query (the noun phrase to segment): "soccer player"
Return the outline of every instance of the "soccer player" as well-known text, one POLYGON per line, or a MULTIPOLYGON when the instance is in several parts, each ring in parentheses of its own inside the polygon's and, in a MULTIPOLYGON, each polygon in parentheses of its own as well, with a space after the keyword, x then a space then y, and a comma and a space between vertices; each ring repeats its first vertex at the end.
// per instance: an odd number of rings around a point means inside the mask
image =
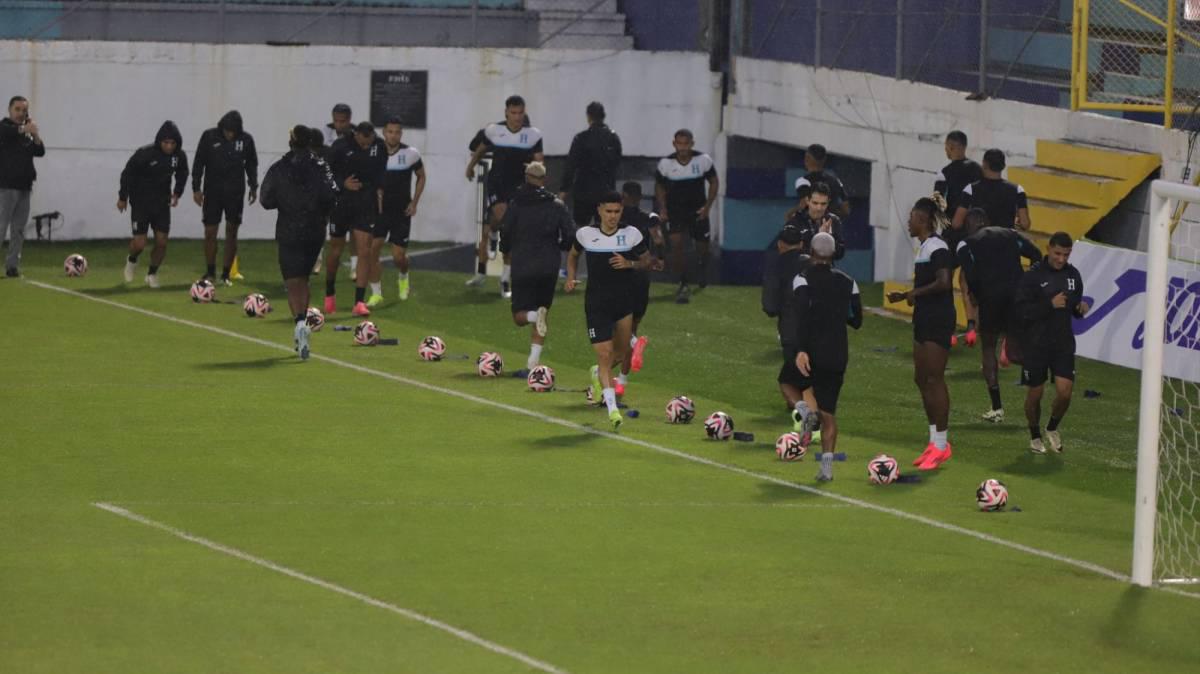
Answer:
POLYGON ((934 470, 952 456, 952 447, 948 440, 949 394, 944 375, 956 319, 951 278, 954 257, 943 240, 937 236, 936 217, 940 210, 932 199, 922 198, 915 203, 908 221, 909 234, 920 242, 914 265, 914 288, 908 291, 888 293, 890 302, 904 301, 914 307, 913 322, 914 339, 913 352, 915 377, 929 425, 929 444, 913 464, 921 470, 934 470))
MULTIPOLYGON (((966 134, 959 130, 954 130, 947 134, 944 144, 945 157, 950 161, 937 175, 934 186, 934 192, 941 194, 946 203, 945 213, 950 219, 954 218, 964 190, 970 185, 983 179, 983 172, 980 165, 966 156, 968 141, 966 134)), ((958 286, 967 315, 968 328, 966 342, 968 346, 974 346, 977 336, 974 329, 977 317, 977 307, 972 303, 964 273, 960 269, 958 275, 958 286)), ((963 230, 952 227, 943 231, 941 235, 951 250, 957 250, 959 242, 968 234, 963 230)))
MULTIPOLYGON (((997 344, 1001 334, 1006 337, 1008 347, 1016 351, 1014 336, 1014 305, 1015 291, 1023 275, 1021 257, 1034 261, 1041 259, 1041 253, 1029 239, 1011 228, 988 225, 986 211, 973 207, 967 214, 965 226, 966 239, 957 244, 956 254, 972 300, 978 311, 978 322, 982 361, 982 372, 991 401, 991 409, 982 414, 982 419, 997 424, 1005 419, 997 373, 997 344)), ((1001 350, 1000 365, 1007 365, 1008 359, 1001 350)))
POLYGON ((9 246, 5 265, 6 277, 11 278, 19 277, 19 268, 25 229, 29 216, 32 187, 37 175, 32 158, 45 156, 45 146, 40 136, 38 126, 29 116, 29 101, 21 96, 14 96, 9 101, 8 116, 0 120, 0 241, 8 230, 9 236, 9 246))
POLYGON ((961 230, 968 209, 975 207, 981 208, 987 213, 989 223, 994 226, 1015 227, 1023 231, 1029 231, 1031 224, 1028 211, 1028 202, 1023 186, 1004 180, 1002 173, 1006 166, 1006 157, 1000 149, 989 149, 984 153, 982 168, 983 178, 964 188, 954 211, 952 224, 955 230, 961 230))
POLYGON ((600 390, 614 431, 618 431, 623 419, 617 405, 611 370, 623 361, 632 336, 632 313, 637 282, 636 272, 649 269, 652 263, 646 242, 638 228, 620 223, 623 209, 621 196, 614 192, 602 197, 598 203, 599 224, 578 228, 567 262, 566 292, 573 292, 578 284, 576 277, 579 257, 586 255, 589 277, 585 294, 585 310, 588 334, 597 358, 597 364, 592 369, 592 391, 600 390))
POLYGON ((763 310, 770 317, 777 319, 777 331, 783 355, 783 365, 777 378, 778 385, 790 412, 803 399, 807 400, 809 409, 816 409, 816 403, 810 389, 803 391, 794 384, 800 375, 795 368, 796 347, 795 338, 797 328, 795 324, 796 314, 793 305, 794 292, 793 287, 796 277, 804 271, 810 262, 810 257, 806 252, 806 241, 803 230, 787 224, 770 244, 766 253, 762 297, 763 310))
POLYGON ((586 108, 588 128, 574 136, 566 161, 558 198, 565 203, 569 194, 573 200, 574 223, 581 226, 593 223, 597 211, 596 200, 601 196, 615 189, 617 172, 622 156, 622 148, 619 136, 605 124, 606 112, 602 103, 592 101, 586 108))
POLYGON ((123 213, 131 202, 132 236, 129 247, 129 254, 124 270, 124 279, 127 284, 133 281, 137 260, 147 243, 147 233, 153 228, 155 243, 145 281, 150 288, 159 288, 158 270, 164 260, 170 231, 171 209, 176 207, 185 189, 189 172, 186 154, 182 148, 182 136, 174 122, 166 120, 155 135, 154 143, 140 148, 131 156, 121 174, 117 210, 123 213))
POLYGON ((336 103, 331 112, 331 122, 327 124, 321 129, 317 130, 323 134, 323 143, 326 147, 330 147, 341 138, 353 136, 354 130, 354 125, 351 120, 352 116, 352 108, 346 103, 336 103))
POLYGON ((836 248, 833 259, 841 260, 845 253, 845 247, 842 232, 842 221, 837 215, 829 212, 832 196, 832 189, 821 181, 812 186, 807 196, 804 208, 798 211, 788 222, 786 226, 791 226, 800 230, 805 240, 811 240, 816 233, 823 232, 830 233, 836 241, 836 248))
POLYGON ((848 196, 843 184, 833 171, 827 168, 828 154, 826 148, 820 144, 812 144, 807 147, 804 157, 806 175, 796 180, 795 189, 799 201, 797 206, 788 214, 789 218, 805 209, 805 204, 814 186, 821 182, 829 187, 830 201, 829 209, 840 218, 848 218, 850 210, 848 196))
MULTIPOLYGON (((407 301, 410 292, 408 247, 412 219, 416 214, 426 183, 426 174, 421 155, 418 149, 401 143, 403 131, 401 121, 394 117, 386 122, 383 133, 387 156, 383 181, 378 191, 380 215, 374 231, 370 259, 379 260, 385 241, 391 241, 393 261, 398 271, 398 298, 407 301)), ((367 302, 369 308, 382 302, 381 265, 374 263, 370 280, 371 294, 367 302)))
POLYGON ((1017 300, 1024 328, 1022 383, 1028 387, 1025 403, 1025 411, 1031 436, 1030 451, 1039 454, 1046 453, 1040 430, 1040 405, 1048 371, 1054 377, 1055 395, 1045 436, 1053 452, 1063 452, 1063 445, 1058 428, 1070 405, 1075 374, 1074 361, 1076 343, 1072 327, 1072 318, 1083 318, 1091 308, 1084 299, 1082 278, 1077 269, 1069 263, 1073 242, 1069 234, 1059 231, 1050 238, 1047 255, 1027 271, 1021 280, 1017 300))
POLYGON ((278 209, 275 234, 278 245, 278 260, 287 291, 289 308, 295 320, 294 327, 295 350, 303 361, 310 356, 309 336, 311 331, 305 320, 310 300, 309 275, 323 245, 325 223, 334 204, 337 188, 331 171, 323 159, 313 153, 310 146, 314 141, 310 128, 298 125, 292 129, 289 139, 289 152, 269 168, 263 180, 261 204, 266 210, 278 209))
POLYGON ((709 213, 719 191, 719 180, 713 160, 709 155, 694 150, 694 135, 689 129, 679 129, 672 138, 675 152, 659 161, 656 173, 656 196, 659 216, 666 225, 672 248, 672 270, 679 280, 676 302, 682 304, 690 299, 684 243, 684 236, 688 233, 695 243, 699 260, 700 288, 706 287, 710 234, 709 213), (707 196, 704 188, 707 181, 707 196))
POLYGON ((202 208, 205 241, 206 279, 215 280, 217 237, 223 213, 226 225, 226 242, 221 280, 224 285, 231 287, 230 272, 237 254, 238 232, 242 219, 244 197, 250 205, 256 202, 258 189, 258 159, 253 137, 244 131, 242 117, 238 111, 232 109, 219 120, 217 127, 206 130, 201 136, 193 162, 192 173, 193 201, 202 208), (249 189, 247 198, 245 188, 248 183, 249 189))
MULTIPOLYGON (((487 175, 486 200, 489 216, 485 221, 478 251, 477 273, 466 282, 469 287, 481 286, 486 279, 487 249, 492 230, 497 229, 512 197, 524 181, 524 169, 529 162, 544 162, 542 135, 540 130, 526 123, 525 102, 521 96, 514 95, 505 100, 505 118, 502 122, 490 124, 484 129, 483 136, 474 151, 465 172, 467 180, 474 180, 474 169, 486 152, 492 152, 492 161, 487 175)), ((511 298, 511 267, 506 263, 501 278, 501 297, 511 298)))
POLYGON ((795 371, 800 377, 788 382, 802 392, 812 389, 817 408, 811 410, 803 399, 796 403, 795 411, 803 430, 801 445, 807 447, 813 431, 820 422, 822 451, 817 481, 833 480, 832 465, 837 438, 836 409, 848 362, 848 339, 846 327, 860 328, 863 320, 862 304, 856 282, 847 275, 831 266, 837 243, 831 234, 822 231, 812 238, 810 264, 804 272, 794 277, 792 307, 795 313, 794 325, 795 371))
POLYGON ((664 268, 663 249, 664 241, 657 213, 641 211, 642 189, 639 183, 627 180, 622 187, 622 224, 637 227, 654 258, 649 269, 636 272, 637 281, 632 311, 632 334, 630 348, 621 364, 614 388, 618 396, 623 397, 629 374, 640 371, 644 363, 644 355, 649 339, 638 332, 648 307, 650 288, 650 271, 660 271, 664 268))
POLYGON ((547 316, 552 304, 558 280, 559 264, 562 252, 571 248, 575 229, 565 205, 546 189, 546 169, 541 162, 532 162, 525 169, 525 182, 515 193, 500 224, 500 250, 512 263, 512 313, 514 323, 520 327, 532 325, 530 354, 527 360, 527 369, 538 367, 548 330, 547 316))
POLYGON ((336 310, 335 293, 336 277, 346 233, 351 232, 359 264, 355 274, 356 292, 352 315, 367 316, 371 313, 365 303, 366 288, 374 267, 379 264, 378 258, 371 260, 372 233, 379 214, 378 188, 382 185, 387 159, 386 145, 376 135, 374 125, 364 121, 357 125, 352 136, 339 139, 329 150, 331 169, 341 191, 331 218, 330 229, 330 251, 326 261, 326 283, 325 312, 330 315, 336 310))

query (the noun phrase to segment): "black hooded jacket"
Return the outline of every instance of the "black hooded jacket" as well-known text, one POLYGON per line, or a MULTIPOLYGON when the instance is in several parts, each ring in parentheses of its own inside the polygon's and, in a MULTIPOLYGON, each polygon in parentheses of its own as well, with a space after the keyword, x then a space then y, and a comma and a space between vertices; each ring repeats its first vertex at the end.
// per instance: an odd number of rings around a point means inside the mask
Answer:
POLYGON ((519 279, 557 276, 560 264, 561 252, 569 250, 574 241, 575 231, 573 220, 565 206, 549 190, 526 183, 519 187, 500 224, 500 252, 512 254, 512 278, 519 279))
POLYGON ((258 158, 253 137, 244 131, 242 117, 238 111, 232 110, 225 114, 218 123, 217 127, 206 130, 200 138, 194 158, 192 169, 192 183, 193 193, 202 191, 207 195, 214 195, 235 197, 240 200, 244 192, 244 186, 248 183, 251 191, 258 191, 258 158), (224 131, 231 131, 234 135, 233 140, 227 140, 224 131))
POLYGON ((590 201, 598 199, 615 188, 616 175, 622 156, 622 146, 619 136, 603 123, 594 123, 586 130, 576 134, 572 142, 563 172, 563 177, 560 192, 573 192, 577 200, 590 201))
POLYGON ((167 120, 159 129, 152 144, 141 147, 129 159, 120 177, 119 199, 143 206, 168 206, 171 195, 181 196, 185 189, 189 172, 186 154, 182 147, 182 136, 174 122, 167 120), (163 153, 160 148, 161 141, 168 138, 175 140, 177 149, 174 154, 168 155, 163 153), (171 184, 173 176, 175 181, 173 191, 171 184))
POLYGON ((291 150, 269 168, 263 180, 260 202, 266 210, 278 210, 276 225, 276 239, 283 241, 323 241, 328 216, 334 205, 338 189, 329 166, 323 160, 308 150, 291 150))
POLYGON ((41 143, 35 143, 29 135, 21 134, 18 125, 9 118, 0 119, 0 188, 26 191, 31 190, 37 174, 33 161, 33 157, 41 157, 45 155, 45 146, 41 143))

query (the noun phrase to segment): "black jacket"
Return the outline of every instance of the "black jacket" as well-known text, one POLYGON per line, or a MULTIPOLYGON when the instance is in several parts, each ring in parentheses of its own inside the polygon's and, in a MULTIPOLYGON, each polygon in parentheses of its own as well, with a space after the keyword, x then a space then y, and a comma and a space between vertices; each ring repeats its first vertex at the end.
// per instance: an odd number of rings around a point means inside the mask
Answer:
POLYGON ((813 370, 843 372, 848 364, 848 340, 847 325, 856 329, 861 328, 863 317, 861 299, 856 282, 844 273, 826 264, 812 264, 802 273, 795 276, 793 282, 794 338, 792 344, 797 352, 808 352, 813 370))
POLYGON ((512 254, 512 278, 517 279, 557 276, 561 260, 561 252, 569 250, 574 241, 575 231, 573 220, 565 206, 549 191, 526 183, 520 187, 511 202, 500 224, 500 252, 512 254))
POLYGON ((127 200, 136 205, 159 206, 168 204, 172 193, 177 197, 184 193, 189 172, 186 154, 182 147, 182 139, 179 128, 169 119, 159 129, 152 144, 141 147, 131 156, 120 176, 119 200, 127 200), (161 140, 169 138, 175 140, 177 148, 174 154, 166 155, 160 149, 161 140), (173 176, 175 182, 173 191, 171 184, 173 176))
POLYGON ((804 239, 806 246, 810 243, 813 237, 818 233, 825 222, 830 222, 830 232, 835 240, 835 253, 833 259, 838 261, 845 256, 845 247, 842 222, 838 216, 832 213, 826 213, 822 220, 814 221, 809 218, 807 211, 802 209, 786 222, 784 226, 796 227, 804 233, 804 239))
POLYGON ((580 132, 574 137, 565 164, 560 192, 572 192, 577 200, 592 201, 615 189, 616 175, 622 156, 622 148, 619 136, 602 122, 590 126, 587 130, 580 132))
POLYGON ((32 185, 37 176, 33 161, 33 157, 41 157, 45 155, 44 144, 34 142, 30 136, 19 132, 19 126, 6 116, 0 122, 0 188, 27 191, 32 189, 32 185))
POLYGON ((1072 324, 1072 317, 1083 317, 1077 310, 1084 293, 1082 278, 1077 269, 1068 263, 1060 270, 1053 269, 1044 257, 1040 262, 1034 264, 1022 277, 1017 295, 1017 304, 1023 330, 1023 345, 1027 353, 1031 348, 1043 349, 1052 348, 1074 350, 1075 340, 1072 324), (1052 300, 1058 293, 1065 293, 1067 297, 1066 306, 1062 309, 1053 307, 1052 300))
POLYGON ((206 194, 229 195, 240 199, 244 192, 244 186, 248 183, 252 192, 258 189, 258 159, 253 136, 243 131, 243 121, 239 112, 234 110, 225 114, 218 123, 217 127, 206 130, 200 138, 194 158, 192 169, 192 183, 193 193, 202 191, 206 194), (225 137, 225 130, 235 133, 233 141, 225 137))
POLYGON ((263 180, 260 202, 266 210, 278 210, 276 225, 276 239, 292 241, 319 241, 324 238, 327 219, 334 204, 338 189, 330 169, 323 159, 306 150, 289 152, 269 168, 263 180))
POLYGON ((990 226, 981 229, 957 245, 956 256, 966 278, 970 292, 983 301, 1013 297, 1023 274, 1021 263, 1022 256, 1034 262, 1042 258, 1040 251, 1029 239, 1014 229, 997 226, 990 226))

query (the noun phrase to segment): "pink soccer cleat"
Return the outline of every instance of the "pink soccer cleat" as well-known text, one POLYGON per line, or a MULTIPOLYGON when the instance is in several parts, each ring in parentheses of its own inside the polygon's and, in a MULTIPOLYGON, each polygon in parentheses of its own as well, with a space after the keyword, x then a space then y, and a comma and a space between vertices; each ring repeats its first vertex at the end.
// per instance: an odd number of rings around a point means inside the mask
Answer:
POLYGON ((644 355, 648 342, 648 338, 644 336, 639 336, 633 348, 631 360, 631 372, 637 373, 642 369, 644 362, 644 355))
POLYGON ((965 333, 965 340, 966 346, 970 347, 974 347, 976 343, 977 339, 977 334, 976 330, 972 329, 965 333))
POLYGON ((940 451, 935 448, 933 452, 918 466, 918 470, 927 471, 937 469, 943 463, 951 458, 952 454, 952 446, 947 442, 946 449, 940 451))
POLYGON ((617 396, 624 396, 625 392, 625 385, 618 381, 614 381, 614 391, 617 396))
POLYGON ((354 306, 352 310, 352 315, 357 316, 370 316, 370 311, 367 306, 364 302, 357 302, 354 306))
POLYGON ((920 466, 927 460, 930 455, 938 451, 933 442, 930 442, 919 457, 913 461, 913 466, 920 466))
POLYGON ((336 307, 335 296, 331 295, 326 295, 324 302, 324 313, 326 316, 330 316, 334 314, 336 307))

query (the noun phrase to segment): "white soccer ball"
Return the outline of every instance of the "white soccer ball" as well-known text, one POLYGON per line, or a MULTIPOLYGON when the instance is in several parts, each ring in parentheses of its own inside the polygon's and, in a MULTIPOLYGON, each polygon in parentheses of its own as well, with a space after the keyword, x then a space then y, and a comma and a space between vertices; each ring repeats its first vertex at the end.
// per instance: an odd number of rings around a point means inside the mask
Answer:
POLYGON ((531 370, 527 378, 527 382, 530 389, 536 392, 548 392, 554 389, 555 383, 555 374, 552 368, 544 365, 539 365, 531 370))
POLYGON ((979 508, 984 511, 997 511, 1002 509, 1006 506, 1008 498, 1008 491, 1003 482, 995 479, 987 479, 981 483, 976 492, 976 499, 979 508))
POLYGON ((897 480, 900 475, 899 464, 895 458, 885 454, 880 454, 869 461, 867 467, 869 480, 872 484, 883 485, 890 484, 897 480))
POLYGON ((787 432, 778 437, 776 444, 776 451, 780 460, 790 462, 803 460, 808 450, 801 443, 802 438, 800 433, 796 432, 787 432))
POLYGON ((80 277, 86 274, 88 267, 87 259, 82 254, 71 254, 64 260, 64 268, 65 272, 68 277, 80 277))
POLYGON ((430 336, 423 339, 418 348, 418 354, 423 360, 430 361, 438 361, 442 359, 445 353, 446 346, 443 340, 436 336, 430 336))
POLYGON ((734 423, 731 417, 724 412, 718 411, 708 416, 704 423, 706 434, 710 439, 723 440, 727 440, 732 437, 734 428, 734 423))
POLYGON ((212 282, 206 279, 200 279, 193 283, 190 289, 190 296, 195 303, 211 303, 215 298, 215 287, 212 282))
POLYGON ((484 352, 477 358, 477 368, 478 374, 482 377, 497 377, 503 372, 503 362, 500 354, 493 352, 484 352))
POLYGON ((306 323, 312 332, 319 332, 325 323, 325 318, 322 312, 315 307, 309 307, 306 313, 306 323))
POLYGON ((247 296, 244 301, 243 308, 247 317, 256 318, 260 318, 264 317, 271 311, 271 307, 267 298, 263 295, 259 293, 254 293, 247 296))
POLYGON ((666 417, 668 422, 674 424, 685 424, 690 422, 695 416, 695 405, 687 396, 677 396, 669 401, 666 406, 666 417))
POLYGON ((363 321, 356 326, 354 333, 354 340, 356 344, 363 346, 373 346, 379 343, 379 330, 373 322, 369 321, 363 321))

